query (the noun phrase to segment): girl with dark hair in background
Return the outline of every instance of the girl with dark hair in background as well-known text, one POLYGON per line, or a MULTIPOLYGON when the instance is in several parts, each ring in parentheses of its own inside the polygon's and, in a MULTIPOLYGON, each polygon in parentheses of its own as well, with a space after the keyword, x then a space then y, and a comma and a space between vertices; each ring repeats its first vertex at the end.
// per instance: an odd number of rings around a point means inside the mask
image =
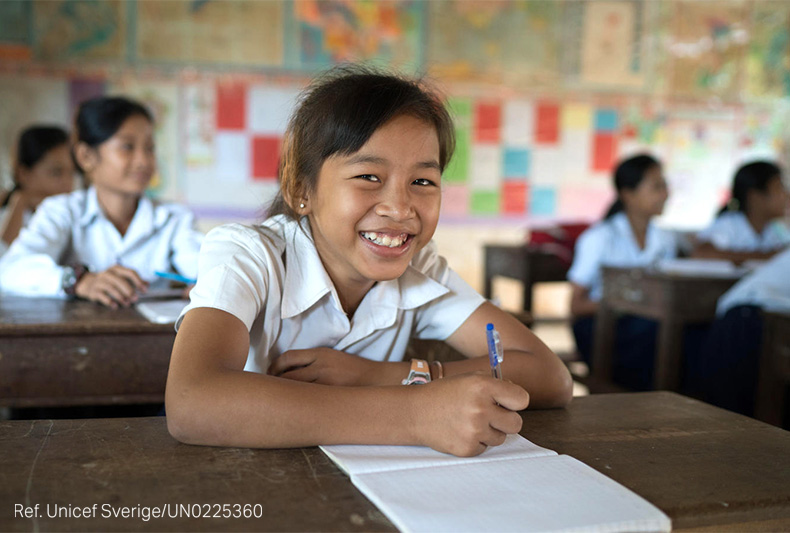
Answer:
POLYGON ((422 444, 455 455, 476 455, 521 429, 519 410, 528 407, 559 407, 571 400, 570 375, 557 356, 520 322, 482 298, 447 265, 432 240, 440 212, 442 174, 452 155, 455 137, 451 119, 441 100, 421 83, 361 68, 346 67, 334 70, 307 89, 291 119, 284 139, 280 172, 280 192, 265 221, 257 226, 228 225, 211 230, 200 253, 200 273, 189 304, 178 321, 166 392, 168 428, 175 438, 191 444, 255 447, 291 447, 322 444, 422 444), (443 340, 469 358, 438 366, 419 359, 403 361, 411 337, 443 340), (494 323, 501 335, 505 381, 491 377, 485 334, 487 323, 494 323))
POLYGON ((16 148, 13 169, 13 188, 6 193, 0 205, 0 255, 4 254, 17 237, 43 199, 49 196, 70 192, 73 186, 74 174, 74 166, 71 158, 68 134, 64 129, 54 126, 37 125, 26 128, 19 137, 16 148))
POLYGON ((694 257, 727 259, 737 263, 751 259, 768 259, 778 251, 790 244, 790 230, 780 219, 784 216, 788 203, 788 194, 782 182, 782 173, 780 167, 768 161, 757 161, 741 166, 736 173, 732 184, 731 199, 721 210, 711 225, 696 236, 697 245, 693 253, 694 257))
POLYGON ((25 230, 0 261, 0 290, 5 293, 33 296, 75 296, 96 301, 113 308, 130 305, 155 282, 164 287, 168 281, 157 280, 156 271, 176 273, 189 278, 196 278, 198 253, 203 236, 194 229, 194 217, 186 208, 172 204, 161 204, 148 199, 144 194, 156 169, 153 119, 149 111, 139 103, 122 97, 100 97, 85 102, 80 106, 75 123, 76 142, 73 148, 74 159, 90 187, 44 200, 25 230))
MULTIPOLYGON (((652 219, 661 214, 668 196, 668 192, 661 165, 654 157, 642 154, 623 161, 615 169, 614 180, 617 197, 604 218, 582 234, 576 244, 573 263, 568 273, 568 279, 572 284, 571 313, 574 318, 573 329, 578 350, 586 364, 591 365, 595 313, 602 294, 602 267, 646 267, 658 261, 675 257, 677 252, 676 235, 655 226, 652 219)), ((614 378, 617 383, 636 390, 650 389, 657 324, 653 321, 635 317, 622 317, 618 323, 615 347, 614 378)))

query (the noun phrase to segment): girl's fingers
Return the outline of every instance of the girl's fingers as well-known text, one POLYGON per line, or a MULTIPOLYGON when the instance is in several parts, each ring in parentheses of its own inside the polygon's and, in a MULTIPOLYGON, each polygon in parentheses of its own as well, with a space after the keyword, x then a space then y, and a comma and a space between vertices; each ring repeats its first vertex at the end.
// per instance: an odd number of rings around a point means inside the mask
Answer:
POLYGON ((514 434, 520 432, 523 424, 523 419, 518 413, 504 408, 500 406, 496 406, 493 412, 490 416, 489 423, 491 428, 504 434, 514 434))
POLYGON ((277 376, 292 369, 305 367, 311 364, 315 361, 315 358, 311 355, 310 350, 290 350, 280 355, 269 367, 269 374, 277 376))
POLYGON ((149 284, 141 278, 135 270, 119 265, 115 265, 108 270, 108 271, 128 281, 136 290, 144 292, 148 287, 149 284))
POLYGON ((117 272, 108 271, 104 279, 107 285, 114 289, 114 295, 121 295, 121 301, 130 301, 136 298, 136 292, 135 287, 130 284, 125 277, 120 276, 117 272))
POLYGON ((490 429, 484 437, 481 443, 487 446, 498 446, 502 445, 506 441, 507 433, 498 430, 494 428, 488 428, 490 429))

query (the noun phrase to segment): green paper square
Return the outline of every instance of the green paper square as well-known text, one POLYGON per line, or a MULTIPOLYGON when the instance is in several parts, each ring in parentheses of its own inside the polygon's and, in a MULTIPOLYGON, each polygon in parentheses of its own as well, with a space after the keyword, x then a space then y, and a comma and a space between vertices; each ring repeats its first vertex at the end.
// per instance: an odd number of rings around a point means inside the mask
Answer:
POLYGON ((473 191, 471 195, 471 213, 475 215, 497 215, 500 211, 500 191, 473 191))

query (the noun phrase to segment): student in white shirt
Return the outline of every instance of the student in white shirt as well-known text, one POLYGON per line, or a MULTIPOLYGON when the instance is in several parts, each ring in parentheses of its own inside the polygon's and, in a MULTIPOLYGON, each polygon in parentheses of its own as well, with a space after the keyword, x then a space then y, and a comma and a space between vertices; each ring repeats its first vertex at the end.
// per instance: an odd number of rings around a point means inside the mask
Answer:
POLYGON ((728 259, 737 263, 751 259, 766 259, 790 244, 790 230, 782 220, 788 204, 788 194, 783 184, 781 169, 776 164, 766 161, 757 161, 742 166, 736 173, 733 181, 730 201, 722 209, 711 225, 696 236, 697 245, 693 255, 696 257, 728 259))
POLYGON ((0 205, 0 257, 4 254, 30 219, 33 213, 44 198, 58 194, 66 193, 72 190, 74 177, 74 168, 70 151, 68 133, 58 126, 33 125, 27 128, 20 134, 15 151, 13 177, 14 186, 5 196, 0 205))
POLYGON ((144 195, 156 168, 152 116, 142 104, 120 97, 101 97, 82 103, 76 119, 74 157, 90 188, 46 199, 0 263, 0 290, 7 294, 56 297, 75 296, 96 301, 113 308, 130 305, 153 284, 160 286, 168 284, 154 275, 156 271, 176 273, 189 278, 196 277, 198 252, 203 236, 194 229, 194 217, 182 206, 155 203, 144 195))
POLYGON ((718 300, 717 317, 711 328, 698 365, 697 376, 701 383, 697 386, 704 401, 743 414, 752 415, 763 337, 763 320, 762 311, 790 312, 790 248, 787 248, 739 281, 718 300))
POLYGON ((425 445, 457 455, 474 455, 503 442, 506 435, 520 431, 521 419, 516 411, 528 407, 563 407, 571 398, 571 378, 561 361, 522 324, 478 295, 452 271, 430 242, 438 220, 441 196, 441 175, 454 150, 453 124, 441 100, 420 83, 356 66, 335 69, 306 89, 289 124, 283 145, 280 192, 262 226, 225 226, 209 232, 200 255, 198 283, 178 324, 166 391, 168 427, 173 437, 191 444, 256 447, 288 447, 336 443, 425 445), (440 365, 402 361, 409 337, 443 339, 470 359, 440 365), (489 322, 500 332, 504 349, 504 381, 491 378, 485 331, 489 322), (404 383, 430 382, 420 386, 399 386, 404 383))
MULTIPOLYGON (((591 365, 595 313, 602 294, 602 267, 647 267, 663 259, 675 257, 677 250, 676 240, 673 234, 654 225, 652 218, 661 214, 668 196, 668 192, 659 161, 649 155, 641 154, 623 161, 617 167, 614 174, 614 184, 617 191, 617 199, 602 220, 584 232, 576 243, 573 263, 568 273, 568 279, 572 284, 571 312, 574 318, 573 328, 578 350, 586 363, 591 365)), ((654 321, 633 317, 624 317, 618 322, 614 371, 615 381, 630 388, 647 389, 652 381, 652 364, 657 326, 654 321)))

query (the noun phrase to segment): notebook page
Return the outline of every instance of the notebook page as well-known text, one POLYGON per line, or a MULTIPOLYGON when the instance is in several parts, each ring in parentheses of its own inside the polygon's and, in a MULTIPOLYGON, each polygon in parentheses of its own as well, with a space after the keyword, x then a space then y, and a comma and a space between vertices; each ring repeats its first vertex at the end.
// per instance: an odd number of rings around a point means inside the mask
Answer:
POLYGON ((439 452, 427 447, 415 446, 352 445, 319 446, 347 475, 407 468, 425 467, 470 462, 482 462, 524 457, 536 457, 556 454, 556 452, 536 445, 518 434, 507 435, 505 442, 500 446, 489 448, 480 455, 472 458, 462 458, 439 452))
POLYGON ((354 483, 402 532, 497 532, 508 531, 531 532, 662 532, 671 530, 671 520, 657 508, 626 488, 569 455, 514 459, 503 461, 461 463, 442 466, 368 473, 351 476, 354 483))
POLYGON ((136 304, 136 310, 140 313, 152 323, 165 324, 174 323, 182 311, 189 301, 184 299, 170 300, 140 302, 136 304))

